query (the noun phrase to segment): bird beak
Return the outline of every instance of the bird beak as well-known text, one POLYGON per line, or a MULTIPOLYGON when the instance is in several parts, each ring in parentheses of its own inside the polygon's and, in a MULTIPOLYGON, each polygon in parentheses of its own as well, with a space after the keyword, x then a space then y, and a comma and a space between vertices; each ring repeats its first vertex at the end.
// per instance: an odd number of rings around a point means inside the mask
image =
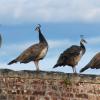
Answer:
POLYGON ((34 31, 37 31, 37 29, 36 27, 34 31))

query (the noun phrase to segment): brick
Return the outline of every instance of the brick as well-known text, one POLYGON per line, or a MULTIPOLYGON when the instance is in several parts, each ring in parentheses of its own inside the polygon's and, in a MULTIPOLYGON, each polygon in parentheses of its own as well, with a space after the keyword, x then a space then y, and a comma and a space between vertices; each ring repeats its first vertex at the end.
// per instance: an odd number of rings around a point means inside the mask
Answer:
POLYGON ((45 91, 33 91, 33 93, 31 94, 36 95, 45 95, 45 91))
POLYGON ((0 100, 7 100, 7 95, 0 95, 0 100))
POLYGON ((2 89, 0 89, 0 95, 2 93, 2 89))
POLYGON ((51 100, 57 100, 57 97, 51 97, 51 100))
POLYGON ((7 99, 10 100, 16 100, 16 95, 8 95, 7 99))
MULTIPOLYGON (((100 98, 100 76, 96 76, 95 74, 95 77, 91 75, 77 75, 77 77, 73 78, 73 76, 72 74, 67 74, 56 72, 41 72, 37 74, 36 72, 29 72, 31 71, 25 72, 15 72, 13 71, 9 73, 8 71, 7 73, 3 71, 3 75, 0 71, 0 100, 99 100, 100 98), (69 75, 71 79, 76 79, 78 80, 77 84, 76 82, 71 85, 66 85, 64 81, 69 75)), ((73 83, 74 81, 74 80, 72 81, 73 83)))
POLYGON ((88 99, 88 95, 86 94, 78 94, 74 95, 78 98, 81 98, 88 99))
POLYGON ((48 97, 44 97, 45 100, 50 100, 50 98, 48 97))
POLYGON ((36 100, 36 97, 34 96, 30 96, 30 100, 36 100))
POLYGON ((73 98, 73 93, 69 93, 68 92, 67 97, 73 98))

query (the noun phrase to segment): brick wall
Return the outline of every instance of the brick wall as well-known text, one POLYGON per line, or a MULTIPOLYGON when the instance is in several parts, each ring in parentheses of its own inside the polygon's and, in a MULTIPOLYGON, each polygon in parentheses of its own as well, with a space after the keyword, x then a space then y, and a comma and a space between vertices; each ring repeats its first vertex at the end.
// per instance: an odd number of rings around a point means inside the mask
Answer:
POLYGON ((90 75, 75 75, 62 73, 56 72, 42 72, 42 71, 38 73, 37 72, 29 71, 20 71, 18 72, 6 69, 2 69, 1 71, 0 69, 0 100, 100 100, 100 76, 90 75))

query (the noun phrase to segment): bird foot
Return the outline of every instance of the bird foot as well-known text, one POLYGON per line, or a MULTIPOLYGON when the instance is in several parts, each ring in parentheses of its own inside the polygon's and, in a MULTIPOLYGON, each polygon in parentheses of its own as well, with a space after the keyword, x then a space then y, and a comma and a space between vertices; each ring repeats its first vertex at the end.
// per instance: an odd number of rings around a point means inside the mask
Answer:
POLYGON ((74 72, 73 75, 78 75, 78 73, 76 72, 74 72))

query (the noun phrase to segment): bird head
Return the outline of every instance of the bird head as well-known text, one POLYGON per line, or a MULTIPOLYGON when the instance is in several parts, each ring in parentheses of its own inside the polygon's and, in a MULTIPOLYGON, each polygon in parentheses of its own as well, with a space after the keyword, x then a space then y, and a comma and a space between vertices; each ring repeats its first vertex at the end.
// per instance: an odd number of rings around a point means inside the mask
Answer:
POLYGON ((81 41, 79 42, 83 43, 87 43, 87 41, 85 40, 83 35, 79 36, 81 37, 81 41))
POLYGON ((39 31, 41 27, 41 26, 42 25, 38 24, 35 29, 35 31, 39 32, 39 31))

